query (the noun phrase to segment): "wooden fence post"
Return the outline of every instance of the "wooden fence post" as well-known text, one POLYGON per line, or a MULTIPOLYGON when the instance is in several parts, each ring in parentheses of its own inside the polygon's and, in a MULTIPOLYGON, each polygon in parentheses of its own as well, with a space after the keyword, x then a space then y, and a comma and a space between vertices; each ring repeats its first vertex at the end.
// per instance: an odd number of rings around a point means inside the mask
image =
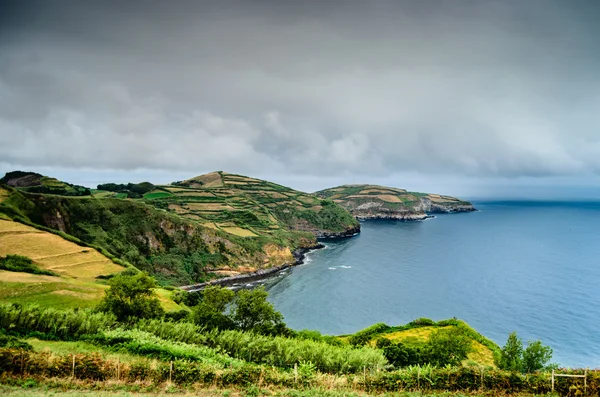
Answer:
POLYGON ((170 364, 169 381, 169 383, 172 383, 172 379, 173 365, 173 361, 171 361, 170 364))
POLYGON ((120 379, 120 357, 118 357, 117 362, 117 381, 121 380, 120 379))
POLYGON ((298 383, 298 370, 297 363, 294 363, 294 375, 295 383, 298 383))
POLYGON ((75 378, 75 354, 73 354, 72 357, 72 378, 75 378))
POLYGON ((553 368, 552 373, 552 392, 554 392, 554 372, 555 372, 553 368))
POLYGON ((418 384, 418 390, 420 390, 420 366, 417 370, 417 372, 418 378, 417 376, 418 384))
POLYGON ((480 379, 481 383, 480 387, 482 391, 484 388, 484 367, 481 367, 481 375, 480 379))
POLYGON ((587 396, 587 371, 588 373, 587 367, 584 373, 584 396, 587 396))

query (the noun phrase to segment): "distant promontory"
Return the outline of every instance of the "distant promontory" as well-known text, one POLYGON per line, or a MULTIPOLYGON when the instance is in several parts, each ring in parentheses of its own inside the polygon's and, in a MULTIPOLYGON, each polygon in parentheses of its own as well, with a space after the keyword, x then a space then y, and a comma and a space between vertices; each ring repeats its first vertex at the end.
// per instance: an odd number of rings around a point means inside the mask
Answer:
POLYGON ((320 197, 330 199, 346 209, 359 220, 374 219, 389 219, 411 221, 423 220, 437 213, 470 212, 475 210, 472 203, 454 197, 436 194, 412 192, 402 189, 373 185, 364 184, 362 185, 344 185, 319 191, 314 194, 320 197))

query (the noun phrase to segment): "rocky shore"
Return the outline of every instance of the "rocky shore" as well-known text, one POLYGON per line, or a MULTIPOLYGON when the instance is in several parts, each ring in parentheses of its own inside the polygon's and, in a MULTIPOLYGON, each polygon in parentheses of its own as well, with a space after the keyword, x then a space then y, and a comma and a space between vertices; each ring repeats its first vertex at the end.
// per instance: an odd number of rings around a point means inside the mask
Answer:
POLYGON ((304 248, 299 248, 293 251, 293 254, 295 261, 294 263, 287 263, 279 266, 263 269, 250 273, 246 273, 228 277, 217 279, 202 283, 178 287, 189 292, 195 292, 200 291, 206 287, 214 285, 225 286, 230 286, 238 283, 245 282, 256 281, 270 277, 290 267, 304 264, 305 254, 313 250, 320 249, 326 247, 322 244, 318 243, 313 246, 304 248))

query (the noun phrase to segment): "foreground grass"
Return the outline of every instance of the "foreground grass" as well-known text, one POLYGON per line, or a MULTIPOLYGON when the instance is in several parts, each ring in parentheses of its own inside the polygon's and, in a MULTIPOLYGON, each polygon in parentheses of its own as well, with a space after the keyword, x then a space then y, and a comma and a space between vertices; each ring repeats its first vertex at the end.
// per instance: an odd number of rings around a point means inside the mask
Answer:
MULTIPOLYGON (((18 397, 64 396, 109 397, 143 397, 176 396, 249 397, 269 396, 276 397, 369 397, 373 396, 392 397, 480 397, 499 396, 503 394, 476 393, 470 394, 445 392, 428 394, 419 392, 407 392, 376 394, 369 394, 362 392, 329 390, 316 388, 304 389, 278 389, 260 388, 254 385, 243 388, 224 389, 214 388, 199 388, 191 387, 185 389, 166 384, 160 385, 146 385, 138 384, 130 385, 115 383, 102 385, 98 383, 86 385, 91 389, 85 390, 86 386, 76 382, 72 383, 55 380, 39 383, 32 379, 23 381, 21 385, 6 385, 0 384, 0 394, 18 397)), ((512 394, 516 397, 532 397, 538 395, 526 394, 512 394)), ((557 397, 557 394, 547 394, 548 397, 557 397)))

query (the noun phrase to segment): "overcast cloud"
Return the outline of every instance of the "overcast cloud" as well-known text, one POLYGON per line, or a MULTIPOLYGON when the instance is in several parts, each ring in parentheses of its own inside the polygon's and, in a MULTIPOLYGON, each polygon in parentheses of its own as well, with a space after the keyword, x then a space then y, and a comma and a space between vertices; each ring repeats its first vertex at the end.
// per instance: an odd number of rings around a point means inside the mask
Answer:
POLYGON ((594 0, 561 0, 315 1, 42 1, 0 2, 0 172, 18 168, 44 172, 91 185, 110 179, 129 180, 144 176, 163 183, 219 169, 266 178, 307 191, 341 183, 372 182, 452 194, 490 195, 490 186, 503 186, 505 196, 538 185, 548 196, 561 195, 560 190, 597 184, 600 172, 600 3, 594 0))

